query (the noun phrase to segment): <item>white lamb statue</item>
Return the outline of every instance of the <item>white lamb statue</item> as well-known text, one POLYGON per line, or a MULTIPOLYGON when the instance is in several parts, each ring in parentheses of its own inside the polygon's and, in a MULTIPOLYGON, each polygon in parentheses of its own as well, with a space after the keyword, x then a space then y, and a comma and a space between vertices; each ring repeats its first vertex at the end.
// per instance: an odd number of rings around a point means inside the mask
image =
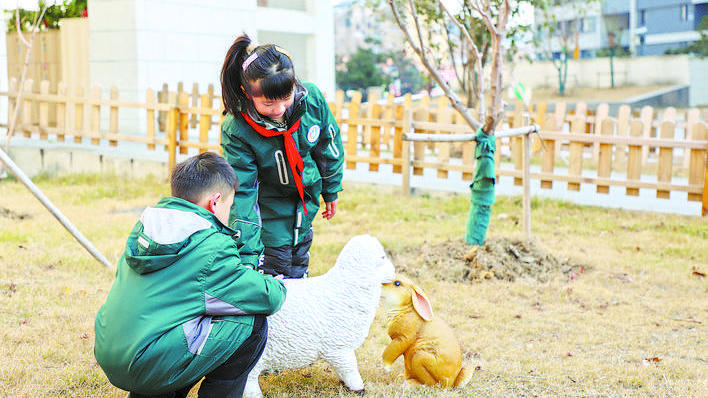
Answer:
POLYGON ((321 357, 331 365, 342 382, 352 391, 364 392, 364 384, 358 369, 355 351, 367 336, 380 299, 382 283, 390 282, 394 279, 395 271, 380 242, 370 235, 360 235, 352 238, 341 251, 334 266, 325 274, 310 278, 285 280, 287 291, 285 303, 278 312, 268 317, 268 340, 261 358, 249 375, 243 396, 250 398, 262 397, 257 378, 263 372, 306 367, 321 357))

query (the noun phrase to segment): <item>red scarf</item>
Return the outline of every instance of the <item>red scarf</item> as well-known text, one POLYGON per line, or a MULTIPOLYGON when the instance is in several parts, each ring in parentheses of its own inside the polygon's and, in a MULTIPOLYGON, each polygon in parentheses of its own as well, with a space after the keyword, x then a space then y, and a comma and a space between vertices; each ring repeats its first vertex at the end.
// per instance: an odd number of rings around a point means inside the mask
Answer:
POLYGON ((303 161, 298 151, 294 140, 292 134, 297 131, 300 125, 300 118, 286 131, 282 131, 270 130, 258 124, 249 116, 244 112, 240 112, 244 119, 253 129, 261 135, 267 137, 283 136, 287 159, 294 178, 297 190, 302 202, 305 215, 307 215, 307 211, 304 199, 304 189, 302 181, 304 166, 303 161))

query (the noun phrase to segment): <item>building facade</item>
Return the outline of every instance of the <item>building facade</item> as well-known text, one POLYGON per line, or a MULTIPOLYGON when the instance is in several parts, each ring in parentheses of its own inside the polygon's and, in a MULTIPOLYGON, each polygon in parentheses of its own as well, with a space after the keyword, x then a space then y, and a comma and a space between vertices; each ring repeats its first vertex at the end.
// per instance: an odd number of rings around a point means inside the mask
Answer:
POLYGON ((343 57, 355 53, 358 48, 373 48, 378 52, 385 52, 405 48, 405 37, 391 15, 387 4, 376 7, 372 7, 359 0, 344 0, 334 6, 335 36, 335 47, 336 55, 343 57), (372 44, 372 38, 377 44, 372 44))
POLYGON ((684 47, 701 38, 697 30, 703 16, 708 15, 708 0, 703 1, 689 0, 636 0, 637 6, 637 29, 639 38, 638 55, 662 55, 668 50, 684 47))
POLYGON ((303 80, 314 81, 327 95, 334 95, 334 28, 331 2, 318 0, 210 0, 190 1, 160 0, 89 0, 89 69, 91 84, 106 88, 114 85, 118 87, 122 98, 142 98, 147 88, 160 89, 163 83, 169 83, 172 91, 177 82, 183 82, 186 90, 196 83, 204 88, 211 83, 219 93, 219 75, 226 52, 236 37, 245 32, 259 43, 275 43, 288 50, 294 61, 296 74, 303 80))
POLYGON ((708 0, 606 0, 591 2, 582 0, 561 2, 564 3, 554 7, 546 14, 539 9, 535 10, 535 30, 539 32, 537 37, 546 46, 539 51, 539 58, 558 57, 564 46, 572 53, 578 48, 577 55, 581 58, 591 58, 608 53, 613 43, 616 51, 624 51, 638 56, 662 55, 668 50, 675 50, 687 46, 700 38, 698 28, 702 18, 708 14, 708 0), (555 25, 553 34, 541 27, 546 21, 555 25))

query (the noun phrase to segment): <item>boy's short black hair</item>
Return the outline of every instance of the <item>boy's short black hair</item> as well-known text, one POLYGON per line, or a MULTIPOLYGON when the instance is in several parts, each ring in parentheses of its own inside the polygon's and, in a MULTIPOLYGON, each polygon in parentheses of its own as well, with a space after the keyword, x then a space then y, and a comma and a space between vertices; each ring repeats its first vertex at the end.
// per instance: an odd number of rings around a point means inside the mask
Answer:
POLYGON ((174 168, 171 175, 171 186, 172 196, 177 197, 195 203, 202 199, 203 194, 216 191, 221 193, 225 198, 232 189, 235 191, 239 189, 239 181, 233 169, 223 157, 213 152, 205 152, 189 158, 177 164, 174 168))

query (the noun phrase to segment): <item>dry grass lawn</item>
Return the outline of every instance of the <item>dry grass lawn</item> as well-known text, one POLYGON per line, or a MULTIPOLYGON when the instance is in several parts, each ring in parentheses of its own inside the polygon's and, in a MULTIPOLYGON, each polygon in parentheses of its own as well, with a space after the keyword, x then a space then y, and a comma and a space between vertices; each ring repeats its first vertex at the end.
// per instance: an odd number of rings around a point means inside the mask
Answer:
MULTIPOLYGON (((511 282, 498 281, 466 282, 435 277, 440 273, 422 270, 415 278, 427 292, 436 314, 453 326, 473 366, 479 367, 468 386, 458 391, 443 391, 436 388, 411 389, 396 378, 403 368, 399 358, 391 375, 384 372, 379 358, 389 339, 385 332, 384 314, 380 311, 363 346, 358 351, 359 366, 370 397, 565 396, 708 396, 708 281, 699 274, 708 272, 708 220, 701 218, 582 207, 552 200, 533 200, 533 243, 553 256, 589 265, 582 274, 554 274, 546 283, 523 277, 511 282)), ((0 356, 0 397, 122 397, 126 394, 110 385, 93 358, 93 320, 110 287, 114 276, 90 257, 20 183, 4 180, 0 186, 0 214, 0 356)), ((408 258, 401 268, 415 269, 415 259, 401 254, 463 236, 470 199, 463 195, 422 195, 406 199, 392 188, 345 184, 337 216, 329 222, 317 219, 311 269, 313 274, 325 273, 346 241, 355 234, 369 233, 379 238, 396 262, 408 258)), ((111 261, 117 261, 128 233, 143 207, 154 203, 170 189, 164 182, 153 179, 127 181, 115 177, 75 176, 37 181, 39 186, 111 261)), ((352 396, 339 385, 335 374, 322 362, 313 367, 261 377, 265 397, 315 397, 352 396)), ((520 199, 512 197, 498 197, 488 237, 520 238, 520 199)))

